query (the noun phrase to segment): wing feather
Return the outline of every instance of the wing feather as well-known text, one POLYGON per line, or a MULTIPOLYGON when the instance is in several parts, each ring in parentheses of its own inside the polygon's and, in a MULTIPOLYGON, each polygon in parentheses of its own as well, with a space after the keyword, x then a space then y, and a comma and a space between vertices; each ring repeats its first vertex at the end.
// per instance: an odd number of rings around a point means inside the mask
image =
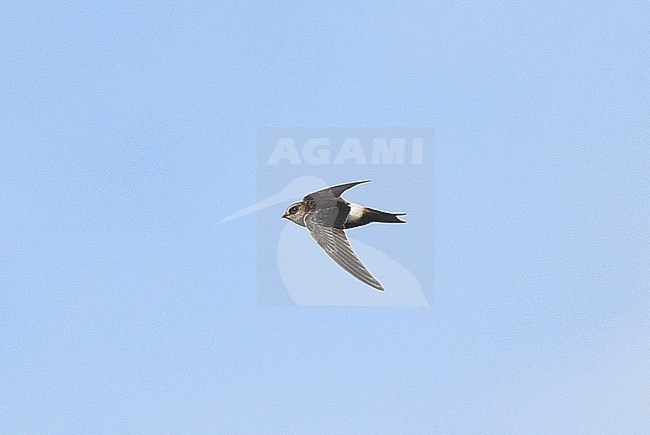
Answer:
POLYGON ((334 200, 340 197, 343 192, 357 185, 369 182, 371 180, 361 180, 363 181, 351 182, 333 186, 311 193, 307 195, 302 199, 307 200, 316 200, 316 201, 329 199, 334 200))
POLYGON ((353 251, 343 229, 334 227, 321 225, 318 218, 319 213, 309 213, 305 218, 305 223, 312 236, 321 247, 333 260, 354 277, 377 290, 384 291, 382 286, 367 269, 353 251))

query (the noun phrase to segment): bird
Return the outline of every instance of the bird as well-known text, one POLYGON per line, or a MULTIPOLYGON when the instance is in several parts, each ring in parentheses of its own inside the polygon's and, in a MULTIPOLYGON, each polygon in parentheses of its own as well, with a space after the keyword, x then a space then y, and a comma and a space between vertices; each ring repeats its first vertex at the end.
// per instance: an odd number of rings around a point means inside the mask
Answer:
POLYGON ((403 216, 407 213, 393 213, 378 210, 347 201, 341 197, 342 193, 357 185, 369 182, 371 180, 364 180, 335 185, 307 194, 301 201, 293 203, 287 208, 282 217, 302 227, 306 227, 319 246, 326 252, 329 257, 350 274, 362 282, 379 291, 385 291, 384 287, 368 270, 353 251, 344 230, 358 227, 375 222, 382 223, 406 223, 398 217, 403 216))

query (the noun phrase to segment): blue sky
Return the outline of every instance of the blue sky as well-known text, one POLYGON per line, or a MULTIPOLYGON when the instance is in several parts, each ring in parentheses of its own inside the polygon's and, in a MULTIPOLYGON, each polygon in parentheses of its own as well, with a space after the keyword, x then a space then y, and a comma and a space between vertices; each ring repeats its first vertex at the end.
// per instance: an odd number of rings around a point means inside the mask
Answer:
MULTIPOLYGON (((262 6, 192 2, 106 3, 1 3, 0 158, 0 431, 7 433, 224 432, 642 433, 650 430, 650 273, 649 33, 650 9, 644 2, 522 5, 507 3, 436 6, 425 3, 279 3, 262 6), (436 268, 431 308, 276 308, 258 305, 256 218, 252 215, 224 226, 217 221, 257 200, 256 136, 259 127, 430 127, 435 130, 434 201, 420 206, 434 216, 434 253, 412 263, 412 270, 436 268)), ((374 227, 362 236, 369 243, 385 234, 374 227)), ((364 198, 380 199, 374 186, 363 189, 364 198)), ((393 203, 401 194, 393 191, 382 200, 393 203)))

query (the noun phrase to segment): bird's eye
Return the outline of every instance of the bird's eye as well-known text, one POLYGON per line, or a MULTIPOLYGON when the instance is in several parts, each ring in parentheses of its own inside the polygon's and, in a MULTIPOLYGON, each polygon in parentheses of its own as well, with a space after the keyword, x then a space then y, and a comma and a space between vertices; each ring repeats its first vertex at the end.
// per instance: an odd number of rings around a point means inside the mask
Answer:
POLYGON ((290 214, 294 214, 298 212, 298 206, 294 206, 290 208, 289 211, 290 214))

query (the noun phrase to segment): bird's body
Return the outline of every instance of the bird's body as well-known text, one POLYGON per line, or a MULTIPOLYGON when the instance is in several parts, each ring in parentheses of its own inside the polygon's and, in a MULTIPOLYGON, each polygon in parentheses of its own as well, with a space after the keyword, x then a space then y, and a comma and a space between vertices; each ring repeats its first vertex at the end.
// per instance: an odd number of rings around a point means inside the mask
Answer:
POLYGON ((390 223, 405 223, 397 217, 406 214, 384 212, 357 204, 348 202, 340 196, 344 191, 359 184, 369 181, 369 180, 354 182, 333 186, 307 195, 301 201, 295 203, 288 207, 283 216, 298 225, 308 228, 312 236, 331 258, 347 271, 358 279, 378 290, 384 290, 380 283, 371 275, 352 250, 343 230, 362 226, 373 222, 390 223))

